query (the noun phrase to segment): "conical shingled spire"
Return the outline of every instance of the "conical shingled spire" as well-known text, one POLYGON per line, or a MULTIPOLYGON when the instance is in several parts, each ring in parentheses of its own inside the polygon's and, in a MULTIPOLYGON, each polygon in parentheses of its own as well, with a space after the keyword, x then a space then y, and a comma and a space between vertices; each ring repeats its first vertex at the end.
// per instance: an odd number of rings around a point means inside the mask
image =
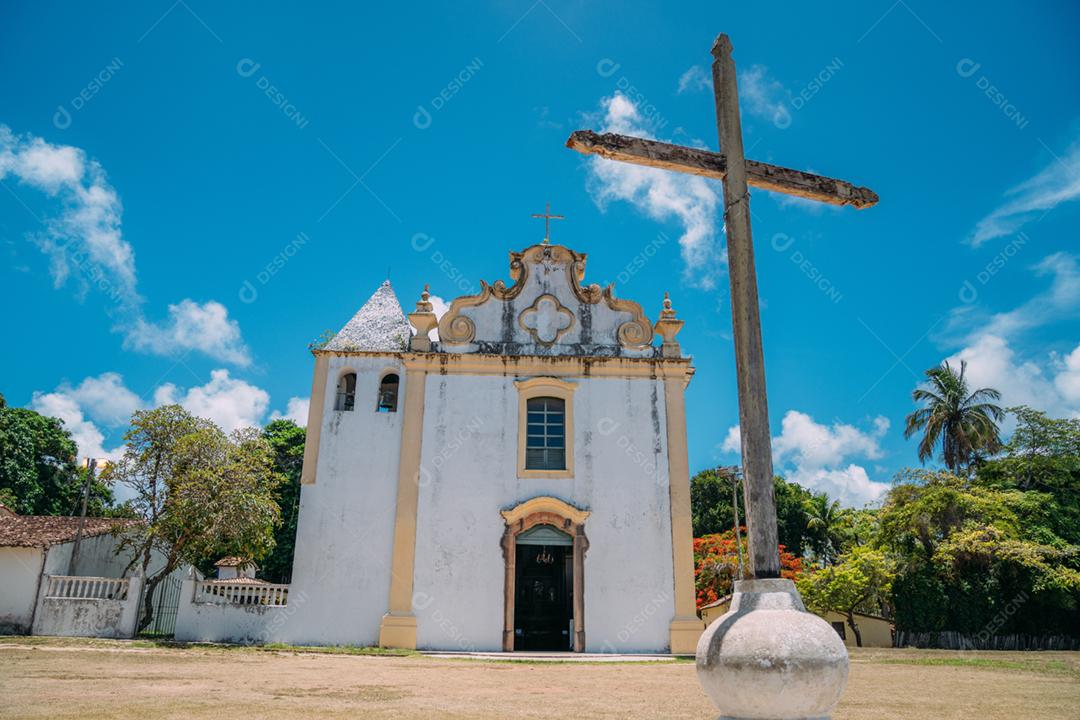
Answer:
POLYGON ((323 349, 334 351, 379 351, 398 352, 407 350, 411 331, 410 326, 389 281, 385 280, 382 284, 354 316, 323 349))

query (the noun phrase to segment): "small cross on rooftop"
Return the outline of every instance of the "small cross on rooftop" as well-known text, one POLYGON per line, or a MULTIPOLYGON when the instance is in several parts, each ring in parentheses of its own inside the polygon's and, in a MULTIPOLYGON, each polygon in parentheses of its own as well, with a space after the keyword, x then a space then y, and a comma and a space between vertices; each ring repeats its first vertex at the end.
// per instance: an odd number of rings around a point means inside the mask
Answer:
POLYGON ((532 214, 533 218, 545 218, 545 236, 543 242, 544 244, 548 244, 550 240, 550 219, 565 219, 565 217, 561 215, 550 214, 551 204, 549 200, 546 204, 545 212, 541 214, 532 214))

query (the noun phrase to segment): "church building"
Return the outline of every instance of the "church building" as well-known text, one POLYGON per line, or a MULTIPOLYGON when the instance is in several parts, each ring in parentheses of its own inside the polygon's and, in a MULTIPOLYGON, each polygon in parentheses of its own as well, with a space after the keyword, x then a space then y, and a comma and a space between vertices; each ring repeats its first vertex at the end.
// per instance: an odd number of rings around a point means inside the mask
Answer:
POLYGON ((345 644, 455 651, 693 652, 704 625, 696 615, 684 393, 694 371, 675 338, 682 325, 666 297, 654 324, 637 302, 616 298, 612 286, 585 285, 586 255, 547 241, 510 254, 509 282, 481 283, 480 293, 456 298, 438 320, 425 290, 407 318, 387 280, 331 341, 316 350, 293 573, 286 608, 277 608, 272 631, 255 627, 181 632, 188 637, 235 639, 242 635, 302 644, 345 644))

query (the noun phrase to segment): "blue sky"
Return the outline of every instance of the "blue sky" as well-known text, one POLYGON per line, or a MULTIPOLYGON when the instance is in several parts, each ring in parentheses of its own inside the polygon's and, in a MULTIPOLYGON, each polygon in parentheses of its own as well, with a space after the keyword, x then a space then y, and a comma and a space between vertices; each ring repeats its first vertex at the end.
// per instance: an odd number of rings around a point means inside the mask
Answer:
POLYGON ((898 469, 918 461, 901 431, 920 372, 948 357, 966 358, 975 382, 999 387, 1007 404, 1028 402, 1062 416, 1080 413, 1080 271, 1077 266, 1080 177, 1080 54, 1075 41, 1080 12, 1073 3, 862 2, 822 9, 709 3, 672 9, 668 3, 618 5, 550 0, 445 6, 317 4, 291 9, 254 4, 163 0, 97 8, 66 3, 5 3, 0 11, 0 185, 0 285, 3 301, 0 388, 9 402, 64 416, 86 453, 116 452, 130 410, 175 400, 230 427, 303 412, 312 377, 307 342, 345 322, 388 274, 407 309, 426 281, 445 300, 507 275, 507 254, 543 238, 535 213, 548 201, 569 219, 555 224, 553 238, 589 255, 588 282, 615 282, 618 295, 640 301, 655 320, 666 289, 686 326, 679 338, 698 368, 688 396, 691 469, 730 462, 737 416, 724 243, 716 183, 587 159, 562 147, 574 128, 615 129, 716 149, 716 133, 707 70, 712 39, 722 30, 732 37, 739 70, 746 152, 752 158, 843 178, 878 191, 882 203, 870 210, 831 209, 755 191, 752 205, 777 470, 856 505, 875 499, 898 469))

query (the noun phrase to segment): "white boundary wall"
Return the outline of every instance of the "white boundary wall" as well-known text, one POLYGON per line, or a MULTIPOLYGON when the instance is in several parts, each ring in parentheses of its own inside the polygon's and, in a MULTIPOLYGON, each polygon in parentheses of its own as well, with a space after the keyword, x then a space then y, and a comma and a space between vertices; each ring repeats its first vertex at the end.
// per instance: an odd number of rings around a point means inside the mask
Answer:
POLYGON ((246 602, 250 595, 245 595, 245 602, 240 604, 216 599, 208 602, 200 601, 209 595, 200 588, 206 583, 190 577, 184 580, 181 590, 175 634, 175 640, 182 642, 226 642, 248 644, 260 644, 282 641, 285 636, 284 630, 298 609, 302 607, 307 597, 302 593, 293 592, 288 595, 289 604, 284 605, 259 602, 246 602))
POLYGON ((122 579, 95 577, 46 575, 42 578, 33 625, 33 635, 83 637, 134 638, 138 619, 143 580, 141 576, 122 579))

